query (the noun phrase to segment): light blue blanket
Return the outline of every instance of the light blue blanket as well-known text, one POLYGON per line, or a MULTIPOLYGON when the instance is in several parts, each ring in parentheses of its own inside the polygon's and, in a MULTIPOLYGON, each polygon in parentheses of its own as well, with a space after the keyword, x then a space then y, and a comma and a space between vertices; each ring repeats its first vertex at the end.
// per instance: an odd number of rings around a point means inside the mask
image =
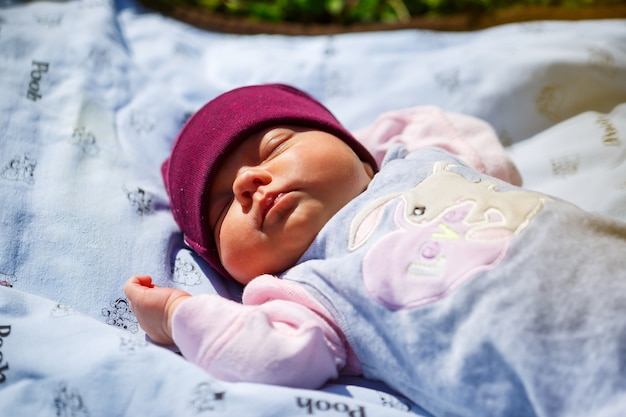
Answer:
POLYGON ((344 378, 317 392, 251 384, 231 384, 215 380, 171 351, 148 343, 121 290, 130 275, 151 274, 160 285, 184 288, 193 294, 215 292, 236 300, 240 289, 216 278, 212 271, 186 248, 170 214, 159 169, 179 128, 189 115, 216 94, 248 83, 281 82, 293 84, 320 98, 351 130, 365 127, 383 111, 430 103, 490 121, 527 178, 526 185, 574 201, 586 208, 626 220, 626 107, 618 105, 626 101, 626 20, 518 23, 471 33, 442 33, 414 30, 309 37, 243 36, 206 32, 144 10, 130 2, 87 0, 54 3, 41 2, 10 4, 0 8, 0 416, 166 416, 205 415, 234 416, 395 416, 427 413, 374 381, 344 378))

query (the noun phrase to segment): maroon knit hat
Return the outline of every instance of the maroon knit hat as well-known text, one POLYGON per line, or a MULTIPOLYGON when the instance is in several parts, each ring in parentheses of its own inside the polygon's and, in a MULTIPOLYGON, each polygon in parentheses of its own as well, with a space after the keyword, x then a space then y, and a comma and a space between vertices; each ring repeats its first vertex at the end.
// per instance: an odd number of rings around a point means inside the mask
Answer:
POLYGON ((335 135, 351 147, 361 160, 369 163, 376 171, 377 165, 373 157, 338 121, 324 106, 307 94, 295 88, 281 84, 269 84, 238 88, 222 94, 206 104, 188 120, 176 139, 170 157, 162 164, 162 173, 173 216, 184 235, 185 242, 223 276, 230 277, 220 261, 208 220, 208 191, 221 163, 241 142, 257 131, 279 125, 294 125, 313 128, 335 135))

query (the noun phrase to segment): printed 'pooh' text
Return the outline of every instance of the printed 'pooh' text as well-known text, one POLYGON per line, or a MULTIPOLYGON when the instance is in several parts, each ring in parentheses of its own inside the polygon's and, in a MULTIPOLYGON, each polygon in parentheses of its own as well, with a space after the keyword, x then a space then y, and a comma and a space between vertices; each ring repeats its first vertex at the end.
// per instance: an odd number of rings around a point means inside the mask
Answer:
POLYGON ((7 361, 5 360, 1 349, 2 349, 4 343, 4 339, 10 335, 11 329, 11 325, 0 325, 0 384, 6 381, 6 377, 5 372, 9 370, 9 366, 7 361))
POLYGON ((42 98, 40 92, 40 82, 42 78, 44 73, 47 73, 49 68, 49 64, 44 62, 32 61, 33 67, 30 74, 31 78, 28 87, 27 98, 33 101, 37 101, 37 100, 42 98))
POLYGON ((324 400, 316 400, 309 398, 296 397, 298 407, 307 410, 307 414, 312 415, 321 412, 331 412, 333 411, 346 414, 346 416, 353 417, 366 417, 364 406, 359 406, 355 408, 351 408, 348 404, 340 402, 335 403, 324 400))

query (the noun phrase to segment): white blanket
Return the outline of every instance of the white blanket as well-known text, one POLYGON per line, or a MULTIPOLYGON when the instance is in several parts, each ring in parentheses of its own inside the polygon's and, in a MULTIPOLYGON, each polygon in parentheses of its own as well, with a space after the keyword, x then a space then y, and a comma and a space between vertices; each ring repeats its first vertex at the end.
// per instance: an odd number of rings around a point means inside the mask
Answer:
POLYGON ((236 300, 239 288, 216 278, 209 268, 185 248, 171 216, 159 169, 179 128, 190 113, 221 92, 246 84, 273 82, 291 83, 319 98, 349 129, 361 129, 387 110, 429 103, 490 121, 511 152, 529 187, 573 201, 585 208, 626 220, 626 105, 626 66, 626 20, 518 23, 476 32, 452 33, 412 30, 310 37, 244 36, 205 32, 142 9, 130 1, 85 0, 60 3, 32 2, 0 8, 0 332, 0 415, 110 416, 114 415, 363 416, 428 415, 420 407, 392 394, 375 382, 353 379, 337 381, 319 392, 249 384, 230 384, 217 381, 172 352, 149 344, 128 306, 121 287, 131 274, 150 274, 159 285, 180 287, 192 293, 217 292, 236 300))

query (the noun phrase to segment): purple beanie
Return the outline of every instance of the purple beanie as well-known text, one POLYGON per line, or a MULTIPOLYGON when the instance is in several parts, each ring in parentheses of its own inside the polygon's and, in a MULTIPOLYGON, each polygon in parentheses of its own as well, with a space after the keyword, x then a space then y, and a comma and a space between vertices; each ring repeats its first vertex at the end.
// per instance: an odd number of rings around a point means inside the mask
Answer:
POLYGON ((338 121, 324 106, 307 94, 290 86, 279 84, 269 84, 238 88, 222 94, 206 104, 189 119, 176 139, 170 156, 162 165, 162 173, 173 216, 184 235, 186 243, 224 277, 230 277, 219 259, 212 232, 208 224, 209 189, 221 163, 241 142, 257 131, 279 125, 294 125, 308 127, 335 135, 351 147, 361 160, 369 163, 376 171, 377 165, 373 157, 338 121))

